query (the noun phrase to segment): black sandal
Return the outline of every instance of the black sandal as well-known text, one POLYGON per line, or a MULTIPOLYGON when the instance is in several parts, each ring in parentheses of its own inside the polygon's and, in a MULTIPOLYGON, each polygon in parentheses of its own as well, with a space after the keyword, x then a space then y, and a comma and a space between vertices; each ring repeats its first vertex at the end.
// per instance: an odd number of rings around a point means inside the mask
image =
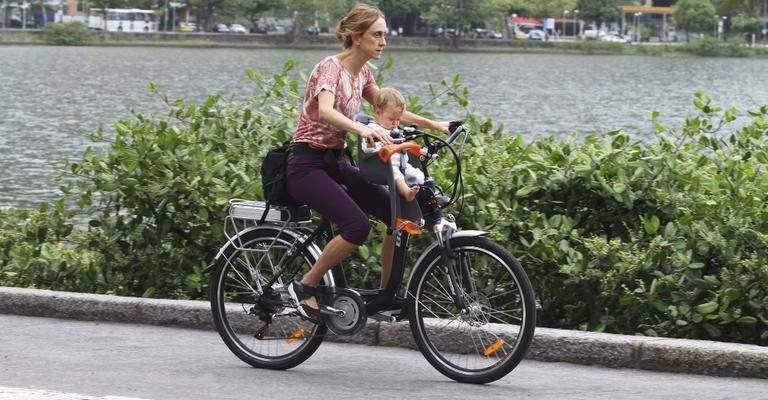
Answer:
POLYGON ((318 325, 324 323, 319 308, 314 308, 308 305, 306 300, 314 296, 319 307, 320 306, 319 297, 319 292, 316 288, 304 285, 299 280, 293 280, 288 286, 288 292, 292 299, 300 315, 306 320, 318 325))

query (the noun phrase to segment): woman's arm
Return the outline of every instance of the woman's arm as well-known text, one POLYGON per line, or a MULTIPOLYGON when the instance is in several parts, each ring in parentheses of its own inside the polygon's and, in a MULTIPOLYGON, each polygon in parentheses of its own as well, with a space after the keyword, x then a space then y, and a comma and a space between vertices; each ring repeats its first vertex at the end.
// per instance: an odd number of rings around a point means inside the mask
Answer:
POLYGON ((375 141, 379 141, 385 144, 391 144, 392 140, 388 132, 380 127, 375 128, 364 125, 350 119, 334 108, 335 97, 334 93, 325 90, 318 93, 318 110, 320 120, 331 124, 337 128, 350 132, 356 133, 368 141, 372 146, 375 141))
POLYGON ((414 124, 418 126, 440 131, 444 133, 449 134, 449 122, 441 121, 434 121, 410 112, 405 110, 401 118, 401 122, 408 124, 414 124))

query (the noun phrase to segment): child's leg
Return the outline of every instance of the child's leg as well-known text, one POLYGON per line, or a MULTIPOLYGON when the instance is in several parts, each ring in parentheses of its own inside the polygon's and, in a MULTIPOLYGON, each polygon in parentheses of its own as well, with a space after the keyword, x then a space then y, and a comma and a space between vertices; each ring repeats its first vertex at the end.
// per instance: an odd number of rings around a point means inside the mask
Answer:
POLYGON ((399 178, 395 180, 395 185, 397 190, 399 194, 409 202, 414 199, 419 190, 419 186, 411 186, 413 187, 407 185, 404 178, 399 178))

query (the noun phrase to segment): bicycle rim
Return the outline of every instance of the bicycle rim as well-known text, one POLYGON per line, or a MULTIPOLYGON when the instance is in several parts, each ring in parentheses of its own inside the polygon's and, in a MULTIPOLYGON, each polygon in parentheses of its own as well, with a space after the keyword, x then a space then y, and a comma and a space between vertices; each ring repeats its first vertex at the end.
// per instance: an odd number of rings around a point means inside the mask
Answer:
MULTIPOLYGON (((220 256, 214 276, 211 299, 214 319, 218 332, 231 351, 244 361, 256 367, 276 369, 286 369, 296 366, 311 356, 320 344, 327 328, 316 325, 301 318, 294 310, 280 306, 265 305, 260 299, 270 294, 263 293, 261 288, 271 281, 280 268, 280 263, 290 246, 291 239, 284 233, 276 238, 275 232, 252 231, 243 235, 241 248, 232 247, 220 256), (269 325, 261 317, 267 313, 273 320, 269 325)), ((306 272, 314 264, 315 258, 307 251, 295 260, 276 280, 271 297, 275 304, 280 302, 280 294, 294 276, 293 272, 306 272)))
POLYGON ((434 251, 431 258, 427 258, 415 275, 409 293, 411 308, 411 327, 418 346, 429 362, 440 372, 454 380, 471 383, 487 383, 505 376, 523 359, 532 338, 535 325, 535 301, 530 282, 516 259, 504 248, 483 238, 473 237, 469 238, 457 238, 451 241, 454 269, 460 281, 460 289, 468 304, 468 312, 461 312, 452 299, 447 271, 440 261, 439 251, 434 251), (474 291, 470 289, 468 281, 461 273, 458 267, 460 262, 467 263, 474 291))

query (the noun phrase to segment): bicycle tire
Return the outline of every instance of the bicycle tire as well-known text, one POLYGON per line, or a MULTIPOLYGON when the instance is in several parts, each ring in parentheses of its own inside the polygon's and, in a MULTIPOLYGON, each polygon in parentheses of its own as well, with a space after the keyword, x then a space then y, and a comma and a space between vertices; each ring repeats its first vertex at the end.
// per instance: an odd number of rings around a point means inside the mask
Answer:
POLYGON ((483 237, 458 237, 450 240, 455 270, 461 282, 461 289, 469 304, 469 313, 462 313, 454 303, 449 291, 447 270, 441 263, 441 248, 434 246, 417 263, 408 287, 407 299, 410 326, 417 347, 433 367, 446 376, 456 381, 468 383, 488 383, 504 377, 516 367, 526 354, 534 333, 536 304, 533 289, 528 277, 520 264, 510 252, 501 246, 483 237), (475 291, 467 293, 467 281, 463 279, 457 266, 460 257, 466 257, 475 291))
MULTIPOLYGON (((218 257, 212 274, 211 295, 211 303, 213 319, 216 329, 227 346, 238 358, 255 367, 280 370, 292 368, 307 360, 319 347, 328 329, 323 325, 316 325, 296 315, 281 316, 277 322, 269 325, 270 330, 276 329, 277 333, 269 333, 259 338, 257 332, 267 324, 252 313, 258 306, 259 297, 254 289, 256 282, 247 282, 246 275, 263 283, 270 278, 279 252, 284 251, 296 237, 284 231, 269 227, 259 227, 252 230, 243 232, 239 236, 240 247, 231 242, 218 257), (258 274, 254 278, 254 271, 247 268, 252 264, 258 266, 258 274), (253 254, 262 254, 267 256, 257 258, 253 254), (264 252, 265 247, 269 247, 268 251, 264 252), (274 246, 268 245, 274 242, 274 246)), ((308 248, 294 261, 302 264, 305 271, 314 264, 317 258, 308 248)), ((284 285, 289 276, 278 280, 277 285, 284 285)))

